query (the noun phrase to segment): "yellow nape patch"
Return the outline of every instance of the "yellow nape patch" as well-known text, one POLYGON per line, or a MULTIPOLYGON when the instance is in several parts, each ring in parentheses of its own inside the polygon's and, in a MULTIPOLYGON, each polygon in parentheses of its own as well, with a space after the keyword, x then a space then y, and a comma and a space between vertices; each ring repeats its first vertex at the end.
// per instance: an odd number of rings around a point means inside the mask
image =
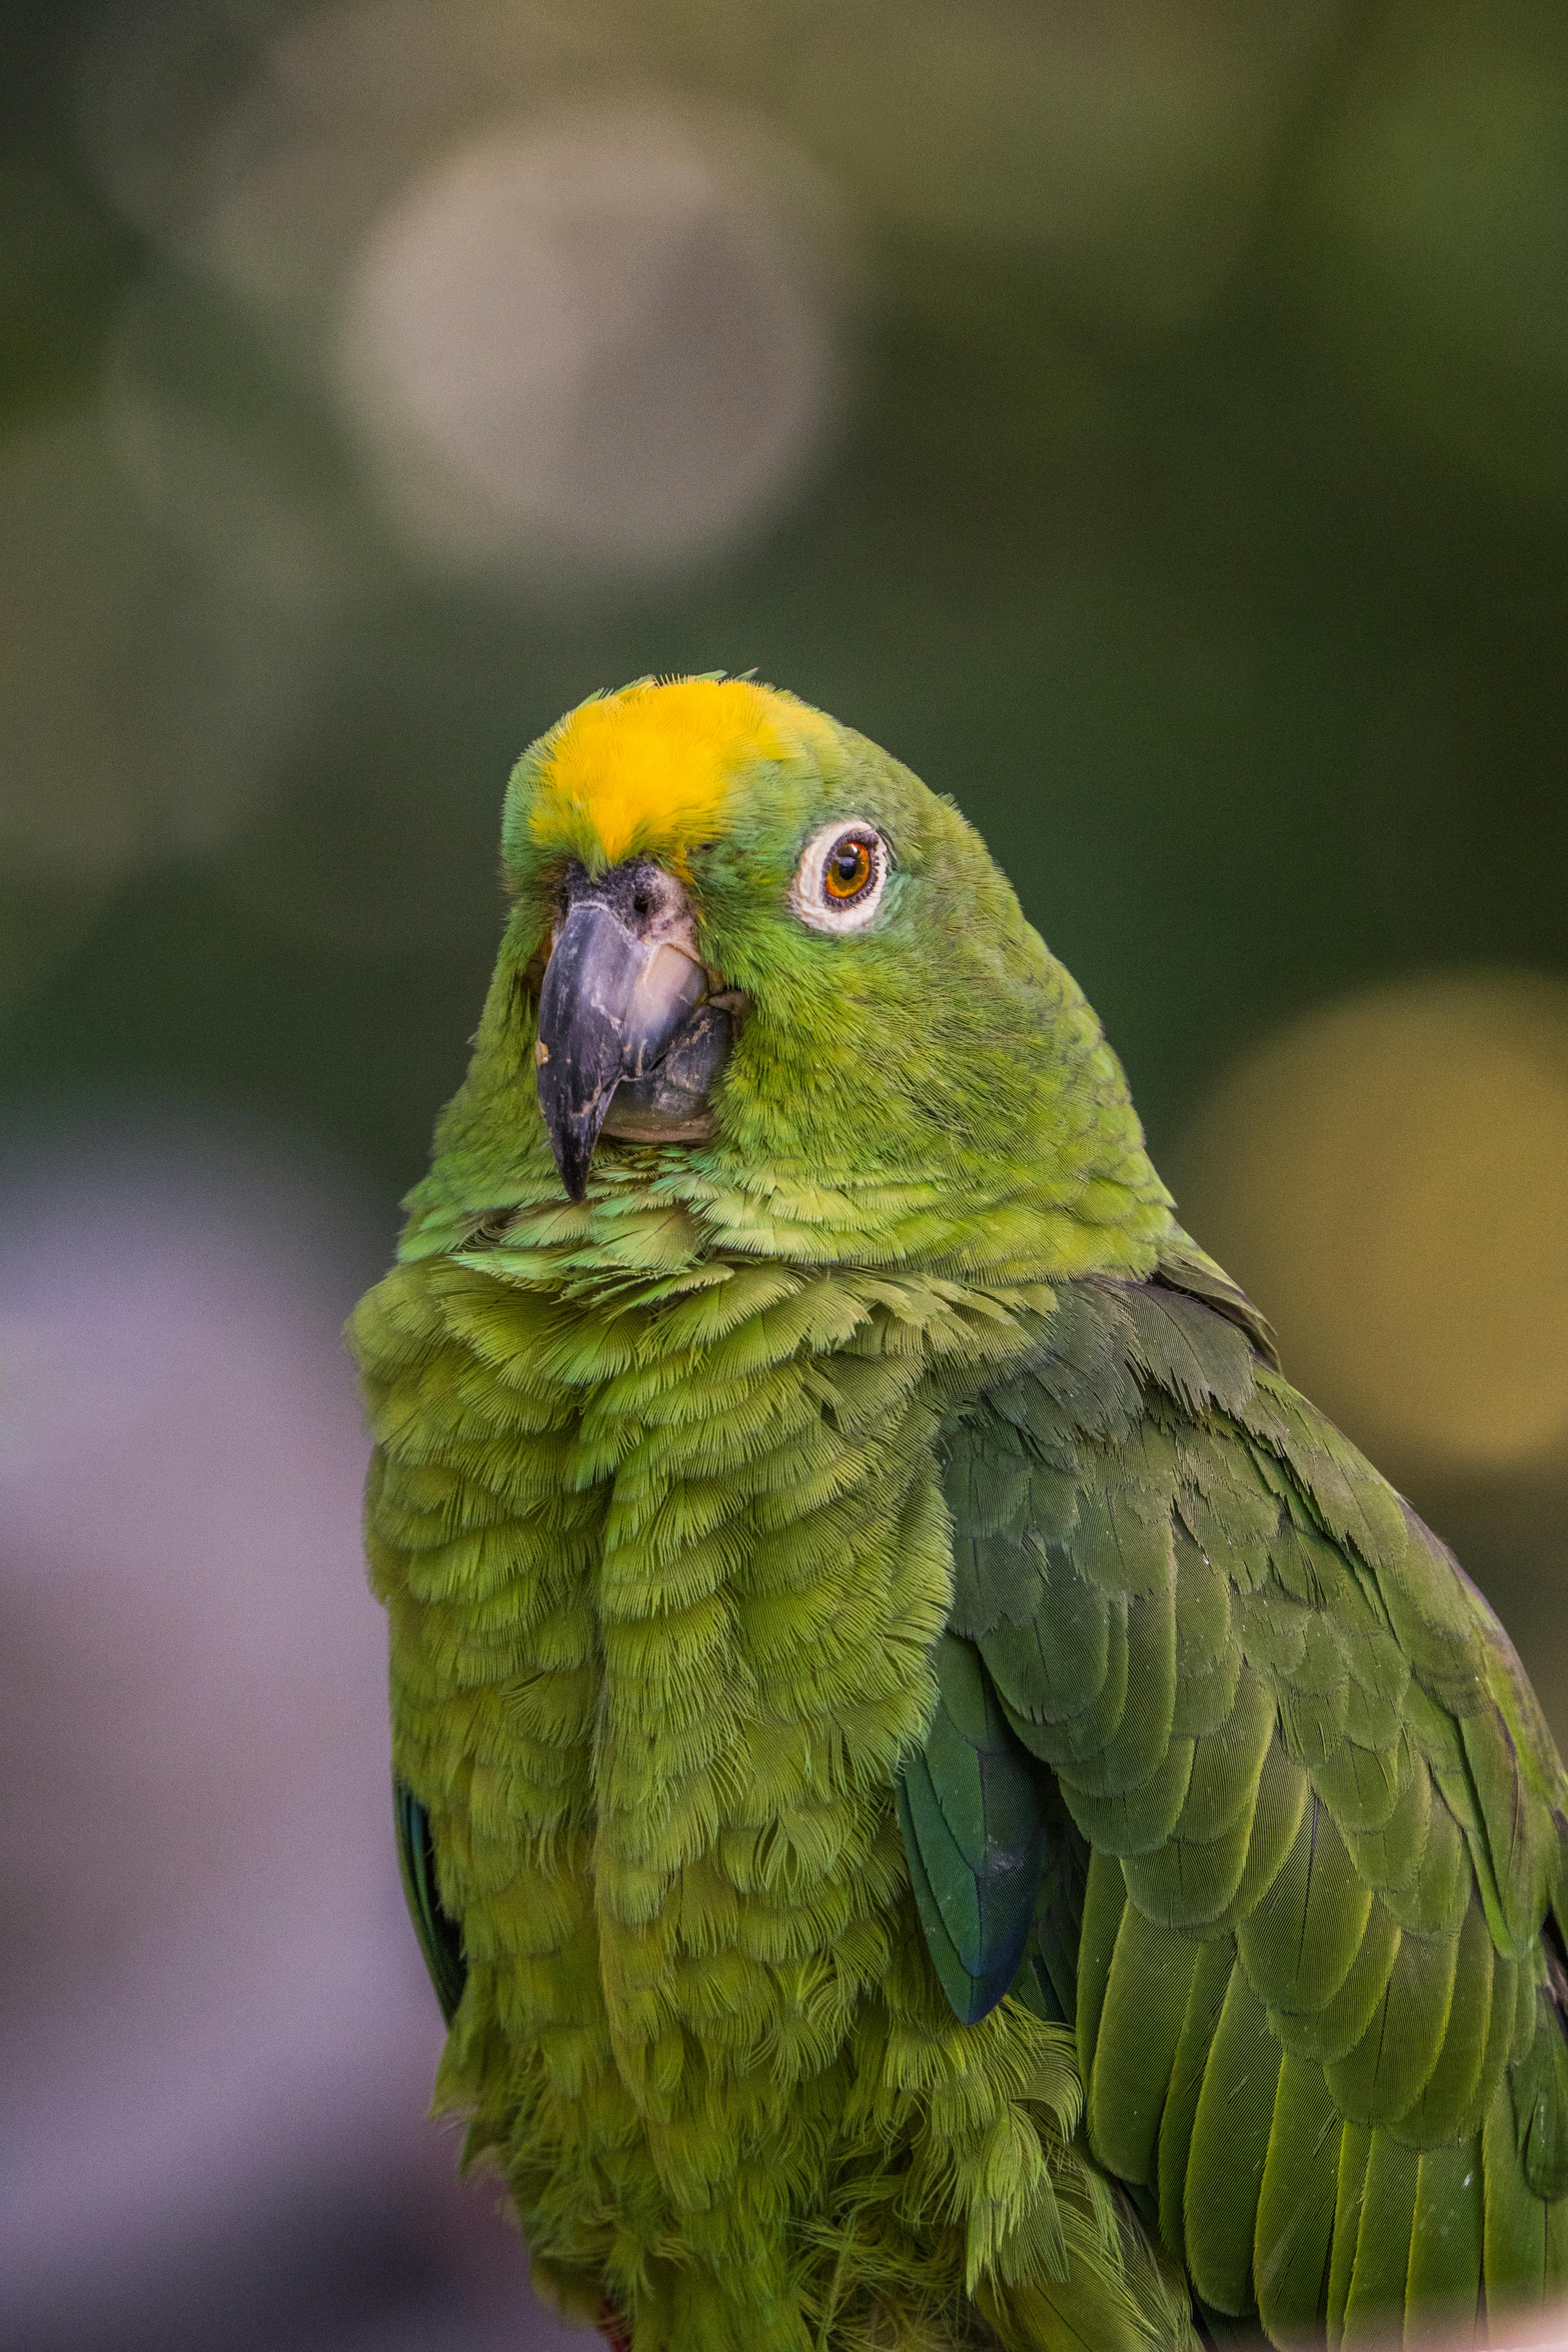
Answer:
POLYGON ((635 853, 679 853, 724 831, 724 805, 733 779, 755 760, 783 758, 794 740, 823 724, 816 713, 786 695, 750 681, 685 678, 632 686, 581 707, 569 717, 545 755, 529 819, 535 842, 587 856, 595 847, 612 865, 635 853))

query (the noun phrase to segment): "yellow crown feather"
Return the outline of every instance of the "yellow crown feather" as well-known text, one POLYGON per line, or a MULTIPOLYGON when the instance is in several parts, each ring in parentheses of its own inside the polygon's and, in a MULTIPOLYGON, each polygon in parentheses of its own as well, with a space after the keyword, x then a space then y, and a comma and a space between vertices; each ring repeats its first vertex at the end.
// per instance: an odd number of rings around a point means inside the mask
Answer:
POLYGON ((584 704, 572 713, 545 751, 528 824, 535 844, 614 865, 634 854, 675 855, 724 832, 726 802, 734 781, 757 761, 786 757, 792 742, 827 724, 794 698, 750 680, 688 677, 640 683, 584 704))

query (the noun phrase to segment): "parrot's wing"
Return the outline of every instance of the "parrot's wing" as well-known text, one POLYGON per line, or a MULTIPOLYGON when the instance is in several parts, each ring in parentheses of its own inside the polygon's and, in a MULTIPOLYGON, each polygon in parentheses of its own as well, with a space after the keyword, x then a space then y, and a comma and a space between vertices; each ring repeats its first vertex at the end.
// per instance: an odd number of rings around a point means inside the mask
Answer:
POLYGON ((397 1846, 405 1895, 428 1972, 447 2026, 453 2021, 467 1979, 467 1963, 460 1930, 442 1906, 437 1885, 434 1845, 427 1811, 404 1782, 394 1780, 394 1793, 397 1846))
POLYGON ((1065 1284, 1036 1360, 963 1411, 946 1433, 956 1580, 933 1725, 900 1794, 912 1877, 934 1963, 959 2015, 972 2021, 999 1997, 1016 1954, 1015 1994, 1076 2024, 1093 2152, 1142 2197, 1206 2303, 1290 2338, 1385 2329, 1393 2311, 1498 2309, 1568 2285, 1568 1983, 1559 1920, 1565 1777, 1522 1670, 1500 1624, 1441 1545, 1350 1444, 1256 1353, 1244 1317, 1177 1275, 1172 1284, 1065 1284), (1023 1923, 1028 1882, 1037 1888, 1035 1935, 1023 1923))

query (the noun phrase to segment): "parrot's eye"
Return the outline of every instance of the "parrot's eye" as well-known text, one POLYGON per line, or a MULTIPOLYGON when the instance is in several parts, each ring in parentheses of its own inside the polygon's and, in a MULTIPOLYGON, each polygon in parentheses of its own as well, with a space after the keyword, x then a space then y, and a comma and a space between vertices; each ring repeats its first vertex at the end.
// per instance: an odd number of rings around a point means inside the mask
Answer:
POLYGON ((866 893, 876 876, 876 851, 874 845, 862 838, 847 835, 835 845, 823 867, 823 887, 829 902, 852 904, 866 893))
POLYGON ((815 835, 805 849, 791 891, 792 908, 802 920, 821 930, 840 930, 864 928, 872 919, 880 899, 889 862, 887 845, 877 828, 864 822, 840 822, 815 835))

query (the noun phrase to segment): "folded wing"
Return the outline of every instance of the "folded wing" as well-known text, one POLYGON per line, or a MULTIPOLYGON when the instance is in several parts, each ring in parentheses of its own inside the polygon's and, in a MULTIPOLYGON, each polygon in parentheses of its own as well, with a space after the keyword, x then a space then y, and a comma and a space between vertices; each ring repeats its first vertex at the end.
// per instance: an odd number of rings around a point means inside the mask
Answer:
POLYGON ((1385 2340, 1394 2315, 1453 2317, 1568 2292, 1568 1987, 1557 1920, 1565 1788, 1557 1755, 1507 1635, 1441 1545, 1354 1450, 1260 1357, 1236 1303, 1164 1285, 1065 1285, 1031 1366, 964 1413, 948 1433, 956 1579, 934 1727, 900 1799, 927 1942, 957 2014, 973 2021, 1007 1989, 1075 2024, 1096 2158, 1142 2194, 1207 2305, 1261 2320, 1277 2342, 1385 2340))

